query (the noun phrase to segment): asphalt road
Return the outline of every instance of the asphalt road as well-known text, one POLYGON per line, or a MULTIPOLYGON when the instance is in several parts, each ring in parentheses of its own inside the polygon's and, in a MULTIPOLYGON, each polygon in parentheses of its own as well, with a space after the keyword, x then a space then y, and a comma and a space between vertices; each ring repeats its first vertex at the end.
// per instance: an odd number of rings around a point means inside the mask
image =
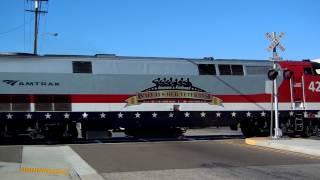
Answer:
MULTIPOLYGON (((116 180, 131 179, 146 179, 163 180, 181 179, 185 180, 194 179, 261 179, 320 179, 320 157, 312 156, 267 148, 252 146, 245 144, 243 139, 234 139, 232 140, 177 141, 165 142, 167 141, 156 142, 141 142, 94 144, 78 144, 68 145, 84 160, 106 179, 116 180)), ((24 146, 14 145, 16 146, 0 146, 0 179, 2 179, 1 171, 7 174, 9 173, 4 171, 9 168, 6 161, 18 167, 22 160, 22 149, 24 146)), ((191 130, 186 135, 193 136, 231 134, 236 135, 240 133, 221 128, 217 129, 209 129, 191 130)), ((54 156, 49 151, 48 156, 54 156)), ((12 179, 11 174, 8 179, 12 179)), ((55 176, 45 176, 49 178, 55 176)), ((43 175, 38 177, 44 178, 43 175)))
POLYGON ((271 179, 320 179, 320 158, 306 155, 264 148, 259 148, 244 144, 244 140, 218 140, 214 141, 171 142, 141 143, 103 144, 79 145, 71 145, 72 148, 88 163, 107 179, 206 179, 271 179))
POLYGON ((21 163, 22 159, 22 150, 23 146, 17 145, 13 146, 0 146, 0 162, 8 162, 21 163))

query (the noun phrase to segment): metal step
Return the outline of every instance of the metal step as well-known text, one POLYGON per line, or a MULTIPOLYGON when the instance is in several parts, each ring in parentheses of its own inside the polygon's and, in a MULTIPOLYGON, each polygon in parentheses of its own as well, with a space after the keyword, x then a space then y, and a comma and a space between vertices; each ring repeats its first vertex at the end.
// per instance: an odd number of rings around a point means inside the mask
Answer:
POLYGON ((301 131, 299 132, 303 131, 303 114, 299 113, 295 114, 295 131, 301 131))
POLYGON ((299 132, 303 131, 303 125, 296 125, 295 127, 295 131, 299 131, 299 132))

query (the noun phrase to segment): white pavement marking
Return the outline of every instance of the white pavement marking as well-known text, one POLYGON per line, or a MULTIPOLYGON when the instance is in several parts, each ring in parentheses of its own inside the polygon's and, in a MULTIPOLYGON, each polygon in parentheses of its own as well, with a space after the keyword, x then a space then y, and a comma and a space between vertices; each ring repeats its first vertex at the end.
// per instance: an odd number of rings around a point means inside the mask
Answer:
POLYGON ((82 180, 90 179, 101 180, 105 179, 101 176, 88 164, 75 152, 68 146, 23 146, 23 154, 22 159, 21 168, 29 168, 48 169, 47 172, 58 172, 55 170, 61 170, 69 171, 70 176, 74 175, 73 171, 78 175, 79 175, 82 180))

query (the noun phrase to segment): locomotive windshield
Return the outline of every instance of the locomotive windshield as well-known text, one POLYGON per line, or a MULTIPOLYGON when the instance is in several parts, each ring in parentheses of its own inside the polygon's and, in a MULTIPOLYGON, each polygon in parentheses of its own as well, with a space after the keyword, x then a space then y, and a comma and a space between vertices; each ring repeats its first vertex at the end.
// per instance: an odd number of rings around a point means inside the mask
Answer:
POLYGON ((313 62, 312 65, 314 71, 316 75, 320 75, 320 63, 313 62))

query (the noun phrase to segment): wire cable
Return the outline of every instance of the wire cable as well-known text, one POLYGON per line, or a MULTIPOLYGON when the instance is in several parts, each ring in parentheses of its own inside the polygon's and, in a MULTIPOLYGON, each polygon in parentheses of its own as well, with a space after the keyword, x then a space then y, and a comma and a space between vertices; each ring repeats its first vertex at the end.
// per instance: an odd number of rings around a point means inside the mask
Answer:
POLYGON ((17 30, 18 30, 23 27, 27 24, 29 23, 28 21, 28 23, 24 23, 20 25, 6 31, 2 32, 0 32, 0 36, 13 32, 17 30))

